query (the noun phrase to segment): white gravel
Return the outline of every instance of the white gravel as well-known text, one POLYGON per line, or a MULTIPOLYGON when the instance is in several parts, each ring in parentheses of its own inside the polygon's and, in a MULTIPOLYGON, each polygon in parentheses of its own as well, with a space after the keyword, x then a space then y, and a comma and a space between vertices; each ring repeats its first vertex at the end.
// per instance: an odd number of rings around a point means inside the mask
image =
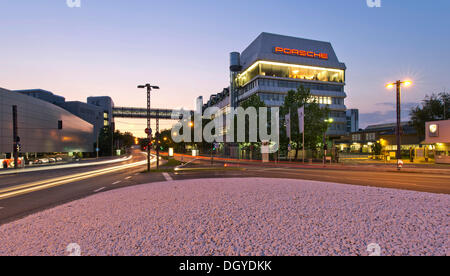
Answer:
POLYGON ((66 248, 68 244, 79 243, 82 255, 367 255, 367 245, 377 243, 381 248, 381 255, 449 255, 449 217, 450 195, 445 195, 299 180, 264 179, 260 178, 236 179, 208 179, 161 182, 125 188, 102 193, 39 213, 0 227, 0 255, 68 255, 66 248))

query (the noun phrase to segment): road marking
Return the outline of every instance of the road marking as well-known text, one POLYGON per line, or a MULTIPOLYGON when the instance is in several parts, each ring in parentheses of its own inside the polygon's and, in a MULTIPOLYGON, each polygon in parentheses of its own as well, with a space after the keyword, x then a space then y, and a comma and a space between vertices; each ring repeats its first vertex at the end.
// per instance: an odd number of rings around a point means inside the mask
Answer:
POLYGON ((100 188, 96 190, 94 190, 95 193, 99 192, 107 188, 105 187, 101 187, 103 188, 100 188))
POLYGON ((121 183, 121 181, 117 181, 113 183, 111 184, 114 185, 121 183))
POLYGON ((4 207, 0 207, 0 210, 4 209, 4 207))
POLYGON ((173 181, 172 177, 167 173, 163 173, 163 175, 167 182, 168 181, 173 181))
POLYGON ((129 176, 124 179, 127 180, 128 180, 132 178, 133 177, 129 176))
POLYGON ((138 173, 133 174, 136 176, 137 176, 140 174, 138 173))

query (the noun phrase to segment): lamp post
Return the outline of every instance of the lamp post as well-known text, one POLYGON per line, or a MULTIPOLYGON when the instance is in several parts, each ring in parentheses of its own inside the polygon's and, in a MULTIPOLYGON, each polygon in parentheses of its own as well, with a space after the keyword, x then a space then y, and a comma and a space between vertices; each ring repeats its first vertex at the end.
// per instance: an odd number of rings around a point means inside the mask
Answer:
POLYGON ((385 86, 389 89, 395 86, 396 88, 396 109, 397 117, 396 136, 397 148, 396 153, 397 165, 397 169, 400 170, 402 166, 401 155, 401 88, 402 84, 406 87, 411 85, 412 83, 410 80, 404 81, 399 80, 394 83, 390 83, 385 86))
MULTIPOLYGON (((147 132, 147 137, 150 144, 151 137, 151 133, 150 116, 150 94, 152 89, 159 89, 159 87, 157 86, 153 86, 149 84, 144 84, 146 85, 138 85, 139 90, 140 89, 142 89, 146 88, 147 90, 147 127, 148 131, 147 132)), ((147 148, 147 171, 150 172, 150 147, 148 143, 147 148)))
MULTIPOLYGON (((327 151, 328 147, 326 143, 326 132, 328 129, 328 125, 327 128, 324 133, 323 138, 324 155, 323 158, 323 163, 324 167, 326 163, 326 159, 327 151)), ((332 118, 328 118, 323 121, 329 124, 333 123, 334 121, 334 119, 332 118)))

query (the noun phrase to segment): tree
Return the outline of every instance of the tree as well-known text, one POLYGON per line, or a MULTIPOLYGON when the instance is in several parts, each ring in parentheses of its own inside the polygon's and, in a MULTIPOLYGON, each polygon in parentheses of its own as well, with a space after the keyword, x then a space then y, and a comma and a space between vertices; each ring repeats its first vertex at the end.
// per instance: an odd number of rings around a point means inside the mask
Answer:
POLYGON ((107 126, 103 128, 99 135, 98 142, 99 140, 99 144, 98 146, 100 150, 99 154, 102 156, 110 156, 112 151, 111 140, 111 130, 110 126, 107 126))
POLYGON ((134 143, 134 136, 129 132, 122 133, 119 131, 115 131, 113 138, 115 139, 112 141, 111 133, 111 128, 108 126, 103 128, 99 135, 99 146, 100 152, 98 153, 102 156, 111 156, 111 154, 114 154, 111 143, 113 141, 115 147, 122 149, 126 149, 131 147, 134 143))
POLYGON ((298 158, 298 152, 303 141, 302 140, 302 135, 299 131, 298 108, 305 106, 305 145, 302 145, 306 149, 317 150, 317 145, 322 142, 323 136, 328 128, 328 123, 324 120, 328 118, 329 112, 328 107, 322 108, 320 106, 311 94, 309 89, 305 88, 304 86, 300 86, 297 90, 290 90, 284 100, 284 104, 280 107, 280 120, 282 120, 282 126, 285 126, 285 117, 290 112, 291 130, 291 140, 290 142, 287 136, 285 127, 279 132, 282 134, 281 140, 282 148, 287 150, 287 146, 292 141, 295 145, 296 152, 295 159, 296 161, 298 158))
MULTIPOLYGON (((257 115, 257 120, 256 124, 257 128, 257 132, 259 135, 259 125, 260 127, 259 120, 260 120, 259 115, 259 108, 264 107, 266 107, 265 103, 261 100, 259 95, 258 94, 254 94, 241 103, 240 107, 241 107, 245 110, 250 107, 254 107, 256 109, 257 115)), ((249 141, 248 142, 244 144, 249 146, 249 150, 254 151, 259 148, 260 144, 259 142, 250 142, 250 134, 249 136, 250 128, 250 124, 249 119, 246 115, 245 122, 245 141, 249 141)), ((235 136, 237 133, 237 121, 235 116, 235 121, 234 125, 235 131, 235 136)), ((268 117, 270 121, 270 109, 267 116, 268 117)), ((269 130, 268 130, 270 134, 270 125, 268 125, 269 130)))
POLYGON ((421 139, 425 139, 425 123, 430 121, 447 120, 450 116, 450 93, 441 93, 439 94, 433 94, 430 96, 427 95, 420 105, 413 108, 410 113, 411 119, 411 124, 416 130, 418 135, 421 139))

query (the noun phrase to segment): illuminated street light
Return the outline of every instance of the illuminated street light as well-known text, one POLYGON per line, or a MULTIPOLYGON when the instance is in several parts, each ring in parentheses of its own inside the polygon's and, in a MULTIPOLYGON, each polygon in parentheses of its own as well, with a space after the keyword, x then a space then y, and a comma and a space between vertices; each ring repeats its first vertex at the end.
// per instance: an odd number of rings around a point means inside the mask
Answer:
POLYGON ((397 109, 397 125, 396 129, 397 147, 396 155, 397 161, 397 166, 398 170, 400 170, 402 165, 401 156, 401 88, 402 84, 406 87, 412 85, 412 81, 408 80, 404 81, 399 80, 394 83, 390 83, 385 86, 389 89, 394 87, 396 87, 397 109))
MULTIPOLYGON (((149 130, 151 129, 150 120, 150 93, 152 89, 159 89, 159 87, 157 86, 153 86, 149 84, 144 84, 146 85, 138 85, 139 90, 140 89, 142 89, 146 88, 147 90, 147 129, 149 130)), ((150 158, 151 160, 150 153, 150 148, 151 147, 147 146, 147 171, 150 172, 150 158)), ((152 140, 151 139, 151 131, 148 131, 147 134, 148 141, 152 140)))
MULTIPOLYGON (((324 167, 326 162, 326 157, 328 148, 326 142, 326 132, 328 129, 328 125, 327 128, 324 133, 323 138, 323 149, 324 151, 323 162, 324 167)), ((329 124, 331 124, 335 121, 334 120, 333 118, 327 118, 329 119, 324 119, 324 123, 325 122, 329 124)))

